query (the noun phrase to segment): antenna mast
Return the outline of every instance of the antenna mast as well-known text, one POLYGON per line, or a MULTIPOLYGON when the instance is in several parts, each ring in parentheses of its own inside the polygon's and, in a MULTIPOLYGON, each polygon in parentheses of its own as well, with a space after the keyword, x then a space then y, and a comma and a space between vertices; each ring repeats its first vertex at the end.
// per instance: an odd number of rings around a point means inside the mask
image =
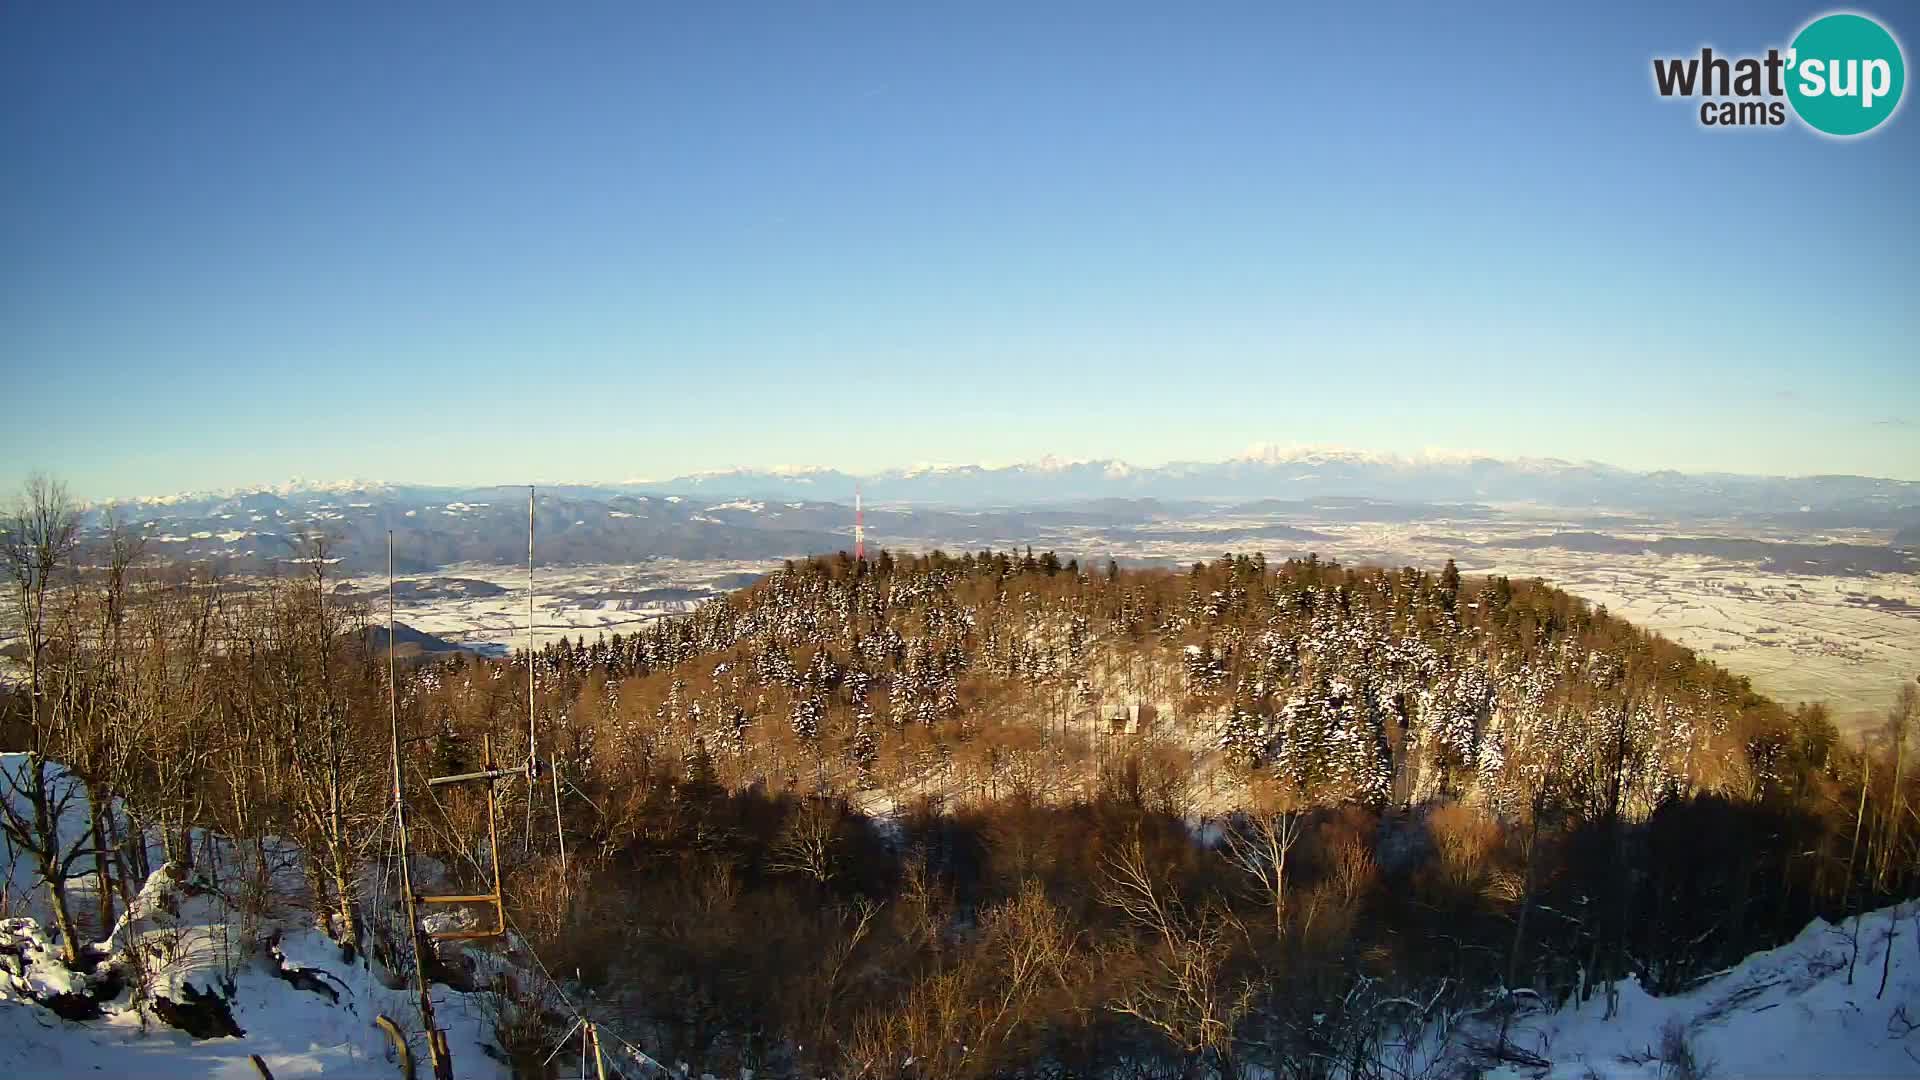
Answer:
MULTIPOLYGON (((524 848, 530 852, 531 848, 534 796, 539 774, 535 712, 536 707, 535 664, 534 580, 535 554, 535 487, 529 484, 528 511, 527 618, 528 739, 526 771, 529 785, 524 848)), ((558 796, 556 775, 556 801, 558 796)))
MULTIPOLYGON (((535 717, 536 699, 534 652, 535 642, 534 587, 535 555, 535 488, 530 484, 528 508, 528 575, 527 579, 528 621, 527 627, 529 739, 526 769, 529 784, 525 848, 530 852, 532 836, 533 802, 540 774, 535 717)), ((560 779, 556 754, 551 761, 556 827, 563 886, 570 896, 570 888, 566 879, 567 862, 564 833, 564 819, 561 812, 560 779)))
POLYGON ((856 499, 854 533, 855 541, 854 557, 856 562, 864 561, 864 536, 863 513, 860 490, 856 485, 856 499))
POLYGON ((436 1080, 452 1080, 450 1055, 444 1036, 435 1023, 431 996, 424 975, 424 941, 420 932, 416 894, 411 881, 407 820, 404 800, 397 713, 397 684, 395 676, 395 633, 393 555, 393 535, 390 529, 387 537, 388 677, 393 793, 399 854, 401 887, 404 895, 409 939, 414 961, 413 979, 423 1028, 427 1036, 429 1052, 436 1080))
POLYGON ((527 626, 529 727, 529 760, 536 760, 534 711, 535 707, 534 662, 535 640, 534 617, 534 568, 535 488, 529 485, 528 518, 527 626))

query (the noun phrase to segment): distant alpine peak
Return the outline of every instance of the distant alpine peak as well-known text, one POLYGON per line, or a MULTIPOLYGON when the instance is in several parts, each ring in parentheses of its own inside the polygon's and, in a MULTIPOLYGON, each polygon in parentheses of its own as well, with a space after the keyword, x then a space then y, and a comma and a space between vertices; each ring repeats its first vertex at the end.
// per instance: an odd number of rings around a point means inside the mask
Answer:
POLYGON ((914 478, 924 476, 985 471, 985 467, 981 465, 926 461, 917 463, 897 471, 898 475, 904 478, 914 478))
POLYGON ((287 496, 305 494, 342 494, 356 492, 384 492, 394 490, 390 483, 359 478, 330 481, 315 481, 296 476, 282 483, 248 485, 229 488, 178 492, 164 495, 140 496, 128 499, 106 499, 89 501, 88 508, 105 506, 115 503, 124 503, 137 506, 167 506, 239 498, 255 495, 287 496))
POLYGON ((1264 466, 1341 464, 1387 468, 1411 468, 1472 465, 1494 466, 1526 472, 1551 472, 1573 469, 1624 471, 1592 460, 1578 462, 1552 457, 1508 457, 1481 450, 1431 447, 1408 453, 1363 450, 1347 447, 1319 444, 1259 442, 1251 445, 1229 462, 1264 466))
POLYGON ((1061 456, 1054 453, 1008 463, 936 461, 926 460, 903 466, 866 471, 845 470, 819 465, 736 466, 691 472, 668 479, 653 478, 629 480, 630 484, 698 484, 704 486, 740 480, 785 480, 801 482, 832 478, 856 481, 949 480, 966 477, 1079 473, 1118 481, 1150 474, 1159 469, 1222 465, 1286 466, 1339 464, 1383 468, 1413 468, 1451 465, 1494 464, 1535 472, 1578 467, 1607 468, 1592 462, 1580 464, 1552 458, 1502 458, 1484 451, 1434 448, 1408 453, 1371 451, 1326 444, 1259 442, 1221 461, 1197 460, 1145 467, 1119 458, 1061 456))
MULTIPOLYGON (((1477 502, 1700 513, 1775 512, 1849 504, 1849 500, 1877 500, 1895 509, 1920 507, 1920 482, 1856 476, 1805 477, 1636 471, 1598 462, 1541 457, 1505 457, 1479 451, 1430 449, 1407 453, 1368 451, 1336 446, 1260 442, 1231 457, 1141 466, 1118 459, 1047 455, 1013 464, 932 462, 860 472, 817 465, 738 467, 626 482, 617 488, 652 492, 851 503, 857 489, 870 507, 885 502, 964 506, 1027 505, 1096 498, 1231 499, 1354 497, 1415 502, 1477 502)), ((352 501, 357 493, 386 499, 433 491, 432 487, 351 480, 321 483, 297 478, 282 484, 151 497, 127 502, 170 514, 226 499, 282 497, 298 502, 352 501)))
POLYGON ((1427 448, 1411 454, 1362 450, 1348 447, 1319 444, 1257 442, 1231 460, 1262 465, 1340 463, 1391 466, 1446 464, 1461 464, 1494 458, 1485 452, 1442 448, 1427 448))
POLYGON ((1022 467, 1030 471, 1045 472, 1058 472, 1090 466, 1104 466, 1110 464, 1108 461, 1082 458, 1063 458, 1049 453, 1036 460, 1024 463, 1022 467))
MULTIPOLYGON (((834 474, 837 470, 827 466, 812 465, 774 464, 767 466, 732 466, 720 469, 696 471, 674 479, 681 480, 707 481, 756 476, 768 476, 792 479, 808 478, 834 474)), ((659 481, 650 479, 635 479, 628 483, 654 483, 659 481)))
POLYGON ((331 481, 316 481, 294 476, 287 482, 277 485, 235 490, 234 494, 246 494, 267 493, 281 495, 308 493, 316 494, 343 493, 361 491, 384 491, 392 488, 388 483, 359 478, 331 481))

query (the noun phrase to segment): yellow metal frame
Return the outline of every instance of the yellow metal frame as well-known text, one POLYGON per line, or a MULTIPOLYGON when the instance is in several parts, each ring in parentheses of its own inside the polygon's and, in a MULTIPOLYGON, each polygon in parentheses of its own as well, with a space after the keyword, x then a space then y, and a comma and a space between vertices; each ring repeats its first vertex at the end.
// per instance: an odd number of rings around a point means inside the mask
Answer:
POLYGON ((492 861, 492 891, 484 894, 415 895, 414 900, 419 904, 446 905, 488 904, 492 906, 494 914, 494 929, 428 932, 428 938, 439 941, 492 939, 505 936, 506 926, 501 884, 497 824, 497 803, 496 780, 519 770, 501 770, 496 767, 492 752, 490 735, 483 735, 483 771, 430 779, 429 786, 442 786, 461 783, 484 782, 486 787, 489 836, 492 861))

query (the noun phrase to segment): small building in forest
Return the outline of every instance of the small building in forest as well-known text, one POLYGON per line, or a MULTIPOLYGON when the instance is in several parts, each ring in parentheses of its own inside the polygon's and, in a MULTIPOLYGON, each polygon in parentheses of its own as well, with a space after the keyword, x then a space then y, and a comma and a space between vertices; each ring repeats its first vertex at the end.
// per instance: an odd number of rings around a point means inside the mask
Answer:
POLYGON ((1156 717, 1156 710, 1151 704, 1131 703, 1104 703, 1100 710, 1100 717, 1107 735, 1134 735, 1151 731, 1156 717))

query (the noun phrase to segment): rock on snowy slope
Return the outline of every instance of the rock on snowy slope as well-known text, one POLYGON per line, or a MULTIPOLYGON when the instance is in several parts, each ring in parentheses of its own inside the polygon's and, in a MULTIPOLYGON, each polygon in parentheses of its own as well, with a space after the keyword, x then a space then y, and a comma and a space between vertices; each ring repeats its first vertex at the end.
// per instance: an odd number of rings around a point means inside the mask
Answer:
MULTIPOLYGON (((243 884, 251 879, 248 848, 201 835, 192 872, 167 864, 155 872, 78 972, 63 965, 43 923, 31 917, 0 920, 0 1076, 26 1078, 88 1076, 258 1078, 249 1056, 258 1054, 277 1078, 316 1076, 390 1079, 398 1075, 391 1048, 373 1018, 385 1013, 410 1032, 421 1028, 403 979, 368 956, 347 959, 282 892, 276 902, 250 902, 243 884)), ((447 1029, 458 1077, 491 1080, 509 1075, 492 1044, 489 996, 435 987, 439 1023, 447 1029)), ((0 873, 15 911, 35 911, 31 866, 0 844, 0 873)), ((84 827, 84 796, 62 816, 62 830, 84 827)), ((268 852, 271 861, 293 866, 283 886, 298 889, 299 870, 284 850, 268 852)), ((0 755, 0 770, 19 770, 24 755, 0 755)), ((424 1062, 425 1044, 416 1036, 414 1054, 424 1062)))

